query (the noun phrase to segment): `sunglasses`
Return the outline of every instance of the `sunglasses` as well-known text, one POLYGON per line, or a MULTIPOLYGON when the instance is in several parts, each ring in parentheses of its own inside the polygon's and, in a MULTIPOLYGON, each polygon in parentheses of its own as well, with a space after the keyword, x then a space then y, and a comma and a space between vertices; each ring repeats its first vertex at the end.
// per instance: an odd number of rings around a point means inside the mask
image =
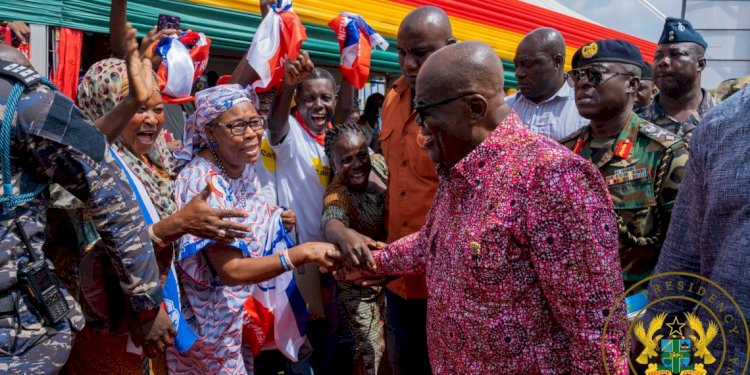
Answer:
POLYGON ((217 126, 224 127, 229 129, 232 135, 244 135, 246 132, 248 127, 252 130, 257 133, 263 131, 265 122, 264 118, 260 117, 254 117, 246 122, 241 120, 234 121, 230 123, 217 123, 212 125, 217 126))
POLYGON ((419 101, 415 96, 414 99, 414 110, 417 112, 421 119, 424 119, 426 116, 426 111, 431 108, 439 106, 462 98, 476 94, 473 92, 467 92, 453 96, 431 103, 424 103, 419 101))
POLYGON ((572 79, 576 83, 581 80, 584 76, 588 82, 593 86, 596 86, 605 82, 616 76, 623 76, 634 77, 635 75, 631 73, 608 72, 600 68, 592 67, 574 69, 568 72, 568 74, 572 79), (603 80, 604 74, 610 74, 610 76, 603 80))

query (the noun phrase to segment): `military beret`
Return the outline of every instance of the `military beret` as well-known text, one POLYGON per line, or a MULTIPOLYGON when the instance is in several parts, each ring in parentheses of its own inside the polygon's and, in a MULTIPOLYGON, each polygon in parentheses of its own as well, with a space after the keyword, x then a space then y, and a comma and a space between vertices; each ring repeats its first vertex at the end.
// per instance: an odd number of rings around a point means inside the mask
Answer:
POLYGON ((642 63, 641 69, 642 68, 641 80, 653 80, 652 69, 650 64, 644 61, 642 63))
POLYGON ((598 40, 585 45, 576 51, 572 59, 572 66, 574 69, 597 62, 616 62, 634 65, 641 67, 643 59, 639 49, 633 44, 623 40, 598 40))
POLYGON ((658 43, 660 45, 665 44, 689 42, 695 43, 700 45, 705 49, 708 45, 700 33, 696 32, 690 22, 685 19, 669 17, 665 21, 664 28, 658 43))

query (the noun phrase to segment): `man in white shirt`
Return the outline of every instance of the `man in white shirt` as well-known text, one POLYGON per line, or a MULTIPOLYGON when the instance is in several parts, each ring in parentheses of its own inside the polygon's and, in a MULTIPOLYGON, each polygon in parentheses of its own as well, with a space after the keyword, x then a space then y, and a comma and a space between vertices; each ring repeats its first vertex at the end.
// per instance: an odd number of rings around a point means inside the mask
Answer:
MULTIPOLYGON (((279 204, 277 196, 276 183, 277 179, 276 174, 276 156, 270 143, 267 136, 263 136, 261 143, 260 157, 256 163, 256 169, 259 181, 264 195, 269 203, 275 206, 279 204)), ((259 104, 257 109, 259 114, 264 120, 266 134, 269 133, 267 127, 271 109, 276 93, 275 89, 271 89, 258 94, 259 104)))
POLYGON ((525 124, 533 131, 559 141, 561 139, 590 122, 579 115, 575 103, 573 88, 568 84, 564 70, 565 56, 565 41, 559 31, 551 28, 538 28, 527 34, 519 44, 514 60, 515 70, 519 92, 504 99, 517 113, 525 124))
MULTIPOLYGON (((297 227, 300 243, 315 241, 326 241, 320 225, 324 194, 332 176, 329 161, 324 151, 325 131, 331 127, 337 100, 335 79, 328 71, 315 67, 306 52, 301 52, 296 60, 286 62, 284 80, 272 107, 268 121, 268 140, 275 156, 276 190, 279 205, 292 209, 296 213, 297 227), (296 111, 289 116, 293 97, 296 103, 296 111)), ((317 267, 313 266, 294 271, 297 285, 307 304, 313 323, 307 331, 314 349, 313 358, 316 373, 330 373, 334 365, 333 356, 336 344, 335 306, 324 305, 321 290, 321 280, 317 267)))
POLYGON ((329 162, 325 154, 323 145, 326 130, 331 127, 330 121, 334 114, 337 99, 334 77, 325 70, 314 67, 306 53, 302 51, 300 59, 286 63, 284 82, 278 94, 268 122, 269 140, 276 157, 277 188, 279 204, 295 211, 298 221, 298 228, 301 242, 318 241, 324 240, 320 227, 323 195, 331 177, 329 162), (297 105, 295 113, 289 115, 293 94, 297 105))

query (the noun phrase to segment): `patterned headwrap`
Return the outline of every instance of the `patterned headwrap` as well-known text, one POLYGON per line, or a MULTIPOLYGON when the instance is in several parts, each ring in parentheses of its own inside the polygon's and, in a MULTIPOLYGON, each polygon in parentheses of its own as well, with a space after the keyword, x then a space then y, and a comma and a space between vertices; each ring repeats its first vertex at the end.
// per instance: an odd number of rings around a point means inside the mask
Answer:
POLYGON ((208 142, 204 130, 205 126, 235 105, 244 102, 249 102, 257 107, 259 101, 257 96, 251 88, 245 89, 237 84, 226 84, 224 85, 218 85, 198 92, 195 96, 195 113, 186 121, 183 138, 183 147, 175 151, 175 155, 179 160, 190 161, 197 152, 207 147, 208 142))
POLYGON ((91 66, 85 74, 79 86, 78 95, 78 105, 89 120, 93 122, 112 110, 117 103, 128 94, 129 90, 127 70, 127 66, 124 60, 113 58, 109 58, 97 62, 91 66))
MULTIPOLYGON (((173 194, 177 163, 167 146, 163 131, 158 137, 147 155, 135 155, 124 145, 120 139, 116 140, 113 147, 123 159, 125 163, 139 178, 144 185, 159 214, 162 218, 172 215, 176 210, 173 194)), ((102 117, 109 112, 128 95, 129 91, 127 65, 123 59, 109 58, 100 61, 91 66, 84 76, 78 91, 78 104, 87 118, 92 122, 102 117)), ((159 87, 155 72, 153 88, 158 93, 159 87)))

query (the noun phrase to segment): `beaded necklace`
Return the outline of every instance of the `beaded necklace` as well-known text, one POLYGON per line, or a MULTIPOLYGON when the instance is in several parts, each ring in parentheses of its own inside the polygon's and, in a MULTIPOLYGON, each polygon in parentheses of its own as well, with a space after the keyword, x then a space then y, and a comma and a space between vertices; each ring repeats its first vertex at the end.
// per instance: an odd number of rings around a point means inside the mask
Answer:
POLYGON ((231 181, 234 180, 229 177, 225 167, 221 159, 213 148, 209 147, 209 149, 216 161, 216 163, 220 170, 227 183, 227 188, 229 191, 230 195, 234 195, 240 204, 243 209, 248 201, 245 199, 247 192, 247 184, 240 183, 241 187, 240 188, 239 195, 235 194, 231 185, 231 181))

